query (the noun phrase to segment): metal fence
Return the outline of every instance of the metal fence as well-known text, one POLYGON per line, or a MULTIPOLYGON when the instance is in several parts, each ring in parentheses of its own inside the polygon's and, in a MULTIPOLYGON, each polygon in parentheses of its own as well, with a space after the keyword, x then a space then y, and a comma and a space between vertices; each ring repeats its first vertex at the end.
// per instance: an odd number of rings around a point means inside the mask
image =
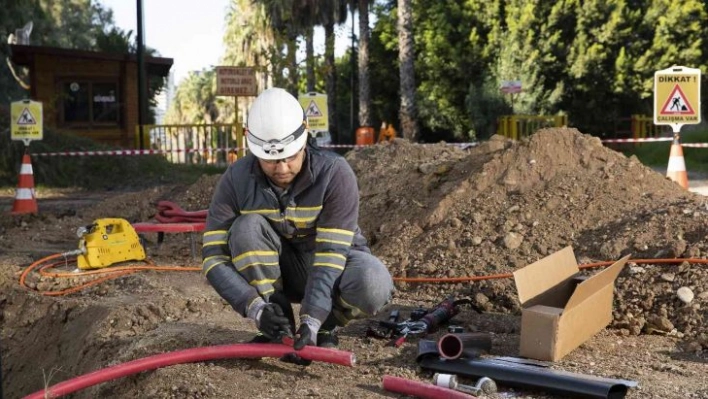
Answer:
MULTIPOLYGON (((143 148, 157 150, 164 154, 165 158, 171 162, 185 164, 211 164, 219 166, 224 166, 245 155, 245 144, 242 126, 231 124, 190 124, 188 125, 143 125, 143 148)), ((141 126, 136 126, 136 145, 140 136, 139 130, 141 126)))
POLYGON ((541 128, 552 127, 560 127, 567 126, 568 120, 566 115, 545 116, 541 115, 512 115, 510 116, 503 116, 498 119, 497 128, 497 134, 516 140, 529 136, 541 128))

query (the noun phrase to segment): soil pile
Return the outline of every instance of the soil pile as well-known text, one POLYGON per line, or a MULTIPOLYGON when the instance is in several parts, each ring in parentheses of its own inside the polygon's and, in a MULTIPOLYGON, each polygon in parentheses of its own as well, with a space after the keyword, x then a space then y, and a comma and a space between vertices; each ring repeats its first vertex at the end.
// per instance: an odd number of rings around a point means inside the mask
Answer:
MULTIPOLYGON (((401 140, 349 152, 346 157, 358 175, 361 201, 360 222, 376 253, 397 277, 460 277, 508 273, 571 245, 580 263, 613 260, 630 253, 633 258, 705 258, 708 208, 704 197, 688 192, 637 161, 604 147, 598 139, 571 129, 545 129, 518 143, 499 137, 467 150, 446 144, 420 145, 401 140)), ((198 273, 142 273, 104 283, 70 296, 48 297, 18 289, 17 278, 24 267, 41 256, 76 248, 75 229, 98 218, 121 217, 135 223, 153 218, 158 200, 171 200, 190 212, 207 208, 219 175, 205 176, 192 186, 162 186, 134 192, 110 194, 90 207, 62 202, 42 209, 41 216, 5 219, 0 222, 1 303, 3 311, 3 374, 10 397, 18 397, 54 383, 114 364, 162 352, 249 339, 255 328, 235 314, 198 273)), ((617 282, 613 327, 560 363, 567 370, 639 380, 649 389, 633 391, 629 397, 656 398, 708 397, 705 364, 708 360, 708 268, 688 261, 677 265, 630 261, 617 282), (659 349, 698 363, 698 368, 687 367, 686 360, 651 355, 659 349)), ((275 361, 248 362, 240 361, 175 366, 86 389, 79 397, 224 398, 229 397, 389 397, 375 386, 384 374, 421 378, 414 362, 415 344, 398 349, 364 338, 365 321, 345 328, 342 349, 356 351, 362 363, 353 374, 328 365, 314 365, 304 370, 275 361)), ((494 333, 494 354, 514 356, 518 342, 519 305, 512 279, 496 279, 470 283, 440 284, 399 283, 394 305, 432 305, 448 295, 470 296, 485 313, 461 316, 460 325, 494 333)), ((173 235, 157 248, 154 237, 148 237, 148 254, 160 265, 198 266, 200 261, 190 258, 187 236, 173 235)), ((83 278, 60 282, 49 276, 32 275, 28 280, 31 289, 61 290, 83 278)))
MULTIPOLYGON (((399 140, 388 146, 375 146, 349 153, 348 158, 359 177, 361 196, 361 225, 369 235, 375 253, 386 260, 394 274, 403 277, 456 277, 511 272, 570 245, 581 263, 615 260, 629 253, 633 259, 699 257, 708 250, 705 241, 708 212, 705 197, 682 190, 673 182, 639 162, 603 146, 599 139, 571 129, 546 129, 536 133, 527 141, 517 142, 498 137, 468 151, 441 144, 422 146, 399 140)), ((707 272, 705 266, 684 264, 679 267, 671 266, 627 268, 618 281, 619 291, 615 324, 626 333, 640 334, 641 330, 699 336, 704 347, 706 343, 707 272), (694 299, 687 304, 676 295, 682 286, 694 293, 694 299)), ((490 311, 519 311, 513 280, 485 280, 472 286, 460 284, 452 289, 471 292, 478 306, 490 311)), ((450 290, 450 286, 426 285, 408 288, 416 293, 437 297, 450 290)), ((701 347, 694 340, 691 347, 701 347)))

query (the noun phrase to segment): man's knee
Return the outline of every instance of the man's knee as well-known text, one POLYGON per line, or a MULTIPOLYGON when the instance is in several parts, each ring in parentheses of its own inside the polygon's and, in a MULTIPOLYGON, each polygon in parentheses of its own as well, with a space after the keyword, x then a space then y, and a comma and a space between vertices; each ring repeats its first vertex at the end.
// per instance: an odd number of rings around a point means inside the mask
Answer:
POLYGON ((245 234, 250 234, 261 230, 269 224, 266 219, 262 215, 256 214, 245 214, 237 217, 233 222, 228 232, 232 235, 245 234))
POLYGON ((394 288, 391 276, 385 265, 372 255, 368 255, 365 263, 353 267, 346 279, 343 278, 342 284, 340 288, 344 300, 350 299, 351 302, 355 302, 357 307, 363 312, 369 315, 373 315, 390 301, 394 288))

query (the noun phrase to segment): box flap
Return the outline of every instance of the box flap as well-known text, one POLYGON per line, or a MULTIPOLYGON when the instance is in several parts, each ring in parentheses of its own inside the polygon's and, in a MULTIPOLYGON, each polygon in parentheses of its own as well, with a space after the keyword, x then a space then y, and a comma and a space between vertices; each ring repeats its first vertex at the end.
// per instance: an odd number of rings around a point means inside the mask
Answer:
POLYGON ((569 246, 563 249, 533 263, 513 273, 514 278, 518 293, 519 300, 522 305, 547 290, 555 286, 574 275, 579 271, 574 253, 571 246, 569 246))
POLYGON ((585 300, 605 286, 609 284, 614 284, 615 280, 631 255, 627 255, 614 263, 614 264, 602 271, 592 276, 588 279, 578 285, 565 307, 568 310, 573 308, 585 300))

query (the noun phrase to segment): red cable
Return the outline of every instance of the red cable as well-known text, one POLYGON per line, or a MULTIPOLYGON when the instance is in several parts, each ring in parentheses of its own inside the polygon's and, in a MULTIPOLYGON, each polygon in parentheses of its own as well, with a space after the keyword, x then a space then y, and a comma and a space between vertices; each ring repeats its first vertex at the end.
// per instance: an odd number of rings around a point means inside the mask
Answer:
MULTIPOLYGON (((50 387, 26 396, 24 399, 35 399, 56 398, 104 382, 141 372, 177 364, 206 361, 219 359, 272 357, 279 358, 294 351, 292 347, 281 344, 234 344, 228 345, 195 348, 160 354, 131 361, 95 371, 54 385, 50 387)), ((352 366, 356 363, 354 353, 332 349, 307 346, 296 352, 301 358, 346 366, 352 366)))
POLYGON ((385 375, 383 378, 383 389, 389 391, 403 394, 425 399, 466 399, 475 398, 477 397, 448 388, 441 387, 423 382, 385 375))

